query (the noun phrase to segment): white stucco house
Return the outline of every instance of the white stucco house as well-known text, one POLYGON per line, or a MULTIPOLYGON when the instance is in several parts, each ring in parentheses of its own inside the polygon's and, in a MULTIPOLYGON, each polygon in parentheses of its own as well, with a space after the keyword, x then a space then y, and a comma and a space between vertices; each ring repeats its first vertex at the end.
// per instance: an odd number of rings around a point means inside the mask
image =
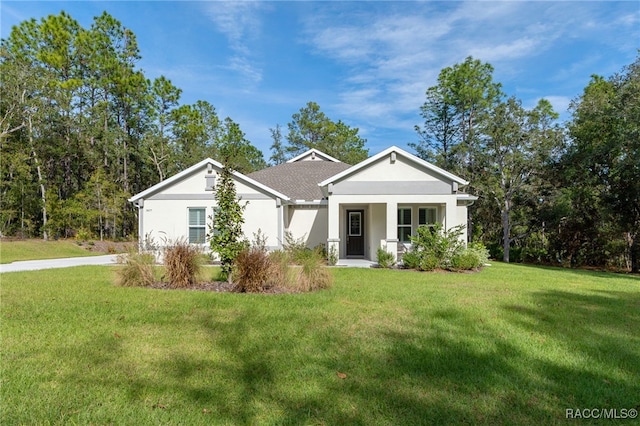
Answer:
MULTIPOLYGON (((467 222, 467 209, 477 198, 463 191, 468 182, 397 147, 393 146, 355 165, 351 166, 319 151, 312 149, 282 164, 246 175, 234 173, 237 195, 248 204, 245 210, 243 230, 249 241, 259 229, 267 238, 267 246, 272 249, 281 248, 287 231, 295 238, 304 237, 309 248, 324 244, 341 258, 359 258, 375 260, 378 247, 383 247, 396 255, 410 243, 409 236, 415 233, 418 226, 440 222, 447 229, 467 222)), ((192 244, 205 244, 215 205, 213 189, 221 164, 210 157, 128 199, 139 208, 139 241, 149 237, 157 241, 185 238, 192 244)))

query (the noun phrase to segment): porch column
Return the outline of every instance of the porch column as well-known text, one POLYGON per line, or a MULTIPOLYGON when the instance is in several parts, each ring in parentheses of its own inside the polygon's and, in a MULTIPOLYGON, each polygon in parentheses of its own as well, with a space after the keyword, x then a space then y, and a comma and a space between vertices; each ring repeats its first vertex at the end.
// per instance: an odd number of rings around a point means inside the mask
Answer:
POLYGON ((446 202, 445 207, 445 222, 444 226, 446 230, 448 230, 458 225, 457 218, 457 202, 455 198, 454 199, 446 202))
POLYGON ((460 225, 464 225, 463 233, 459 238, 462 243, 466 246, 467 242, 467 217, 462 218, 458 217, 458 210, 457 199, 453 198, 455 199, 446 202, 445 209, 445 219, 446 223, 445 224, 446 230, 460 225))
POLYGON ((327 210, 328 223, 327 228, 328 232, 327 237, 327 252, 330 261, 334 256, 336 260, 340 258, 340 238, 339 229, 340 207, 339 203, 335 198, 330 196, 328 199, 327 210))
POLYGON ((397 202, 387 202, 386 207, 386 250, 393 254, 395 260, 397 260, 398 241, 397 226, 397 202))

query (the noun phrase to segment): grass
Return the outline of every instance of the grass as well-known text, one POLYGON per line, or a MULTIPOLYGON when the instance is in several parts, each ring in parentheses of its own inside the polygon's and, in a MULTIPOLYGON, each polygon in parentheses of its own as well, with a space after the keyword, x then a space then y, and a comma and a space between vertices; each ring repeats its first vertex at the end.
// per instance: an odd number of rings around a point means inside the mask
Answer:
POLYGON ((390 270, 332 269, 335 285, 329 290, 306 294, 259 295, 114 287, 114 269, 107 267, 80 267, 71 269, 1 274, 0 424, 344 424, 367 425, 404 424, 564 424, 566 408, 640 408, 640 278, 621 275, 514 265, 497 264, 477 274, 429 273, 390 270))
POLYGON ((68 240, 48 241, 31 239, 29 240, 19 240, 15 241, 3 240, 0 243, 0 263, 9 263, 17 261, 30 260, 63 258, 101 255, 106 253, 95 252, 89 251, 85 248, 80 246, 74 240, 68 240))

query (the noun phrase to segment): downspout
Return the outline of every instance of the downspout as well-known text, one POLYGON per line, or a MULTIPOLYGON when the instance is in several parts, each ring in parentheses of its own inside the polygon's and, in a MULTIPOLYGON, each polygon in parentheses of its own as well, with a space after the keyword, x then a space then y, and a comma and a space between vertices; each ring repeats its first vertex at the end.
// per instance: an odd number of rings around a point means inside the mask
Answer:
POLYGON ((278 218, 278 243, 277 248, 282 250, 282 244, 284 240, 284 213, 285 207, 284 207, 280 198, 276 198, 276 206, 279 211, 278 218))
POLYGON ((138 241, 139 252, 142 252, 144 249, 143 245, 145 244, 144 237, 143 220, 144 202, 144 198, 140 198, 135 204, 138 209, 138 232, 139 236, 138 241))

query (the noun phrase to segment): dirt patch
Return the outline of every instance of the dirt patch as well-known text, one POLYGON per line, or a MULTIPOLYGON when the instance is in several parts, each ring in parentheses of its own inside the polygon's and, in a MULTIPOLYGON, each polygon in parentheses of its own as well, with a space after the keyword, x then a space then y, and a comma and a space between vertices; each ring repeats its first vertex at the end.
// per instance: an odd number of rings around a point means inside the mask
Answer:
POLYGON ((77 244, 82 247, 88 251, 98 253, 112 254, 125 253, 137 249, 137 242, 118 242, 103 240, 105 241, 100 241, 96 241, 78 242, 77 244))

